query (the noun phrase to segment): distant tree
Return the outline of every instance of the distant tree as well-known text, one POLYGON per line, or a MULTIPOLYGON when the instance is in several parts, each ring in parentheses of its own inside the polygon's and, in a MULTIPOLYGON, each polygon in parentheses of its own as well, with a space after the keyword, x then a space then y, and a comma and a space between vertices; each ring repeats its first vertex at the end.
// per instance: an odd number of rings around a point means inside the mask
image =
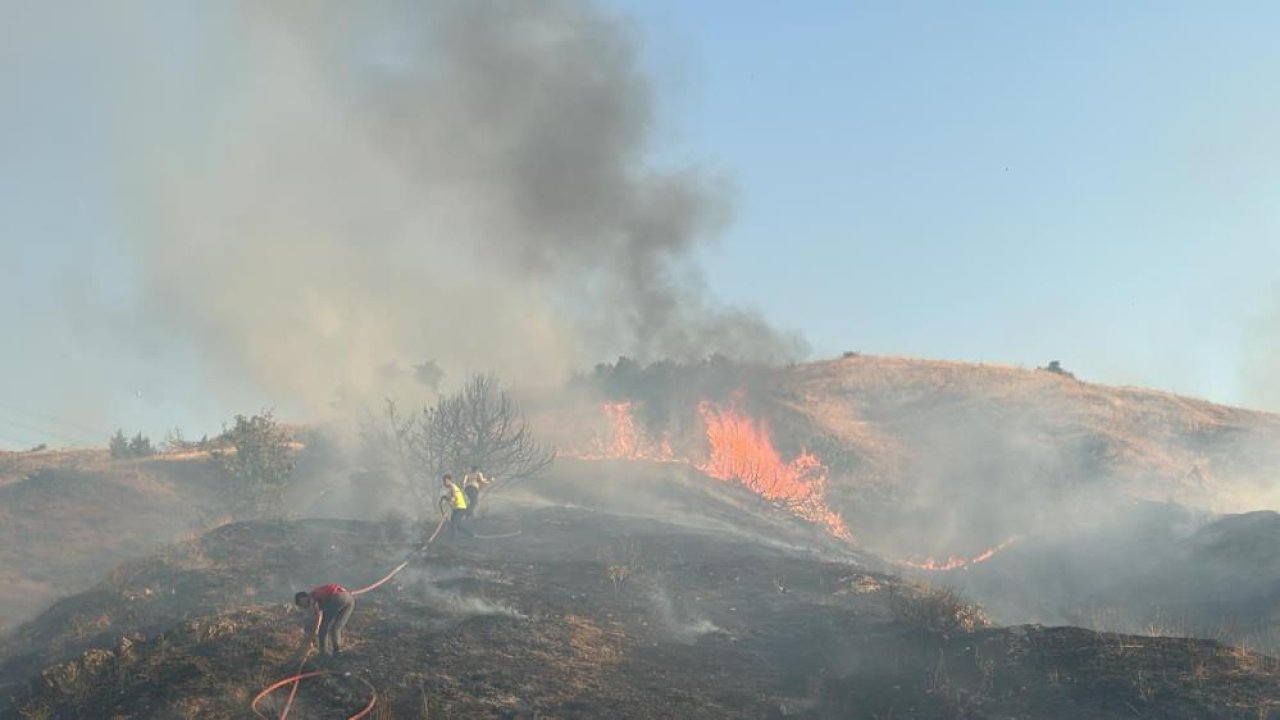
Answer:
POLYGON ((623 355, 614 364, 598 364, 589 375, 581 376, 577 381, 578 385, 597 392, 610 401, 639 401, 635 417, 650 434, 656 436, 666 432, 682 433, 681 425, 696 414, 696 406, 703 401, 739 401, 742 396, 764 395, 783 391, 776 369, 766 364, 737 362, 718 352, 700 361, 678 362, 663 360, 643 365, 623 355))
POLYGON ((125 436, 121 428, 109 440, 109 450, 113 459, 120 459, 145 457, 155 454, 155 449, 150 440, 139 432, 131 439, 125 436))
POLYGON ((1049 363, 1046 367, 1042 369, 1048 372, 1065 376, 1071 378, 1075 378, 1074 374, 1064 369, 1061 365, 1060 361, 1054 360, 1049 363))
POLYGON ((140 432, 132 438, 129 443, 129 452, 132 457, 146 457, 154 454, 155 450, 149 438, 144 437, 140 432))
POLYGON ((283 508, 283 497, 294 467, 294 463, 289 434, 279 426, 270 410, 251 417, 236 415, 233 427, 224 431, 221 440, 229 447, 213 451, 212 455, 229 483, 229 508, 234 518, 258 518, 279 515, 283 508))
POLYGON ((444 372, 438 365, 435 360, 429 360, 414 367, 414 376, 417 381, 434 392, 438 391, 440 383, 444 376, 444 372))
POLYGON ((413 415, 402 415, 393 402, 388 401, 382 416, 368 420, 362 429, 362 462, 366 471, 360 475, 364 480, 402 491, 412 499, 420 515, 434 511, 440 476, 447 471, 459 475, 475 464, 487 474, 507 481, 531 477, 546 469, 554 461, 555 451, 536 440, 516 402, 493 375, 475 375, 457 392, 413 415))
POLYGON ((130 444, 128 439, 124 434, 122 429, 118 429, 111 437, 109 443, 110 454, 113 459, 120 459, 130 457, 130 444))

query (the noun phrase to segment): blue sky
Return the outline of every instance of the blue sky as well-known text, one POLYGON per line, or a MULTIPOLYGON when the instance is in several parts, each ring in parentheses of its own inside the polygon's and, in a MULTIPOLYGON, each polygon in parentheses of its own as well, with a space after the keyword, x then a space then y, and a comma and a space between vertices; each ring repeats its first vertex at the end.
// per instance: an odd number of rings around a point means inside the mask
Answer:
MULTIPOLYGON (((1275 407, 1274 397, 1245 371, 1276 344, 1280 274, 1280 42, 1280 7, 1273 3, 1000 3, 698 2, 607 0, 633 23, 661 103, 654 162, 701 165, 728 175, 734 189, 735 220, 704 258, 709 283, 723 301, 756 307, 777 325, 803 330, 819 357, 845 350, 1039 366, 1055 358, 1088 381, 1156 387, 1235 404, 1275 407)), ((0 319, 7 340, 0 364, 0 448, 91 439, 120 426, 158 433, 174 425, 211 432, 223 418, 270 402, 251 393, 212 392, 199 355, 178 336, 125 343, 113 341, 140 300, 116 222, 110 164, 120 162, 108 116, 114 85, 97 24, 83 13, 51 38, 16 21, 0 31, 0 89, 8 99, 0 118, 0 319)), ((198 12, 148 17, 171 33, 176 47, 199 38, 198 12)))
POLYGON ((1257 404, 1240 370, 1262 317, 1272 312, 1280 269, 1280 207, 1272 200, 1280 186, 1280 88, 1273 80, 1280 68, 1280 7, 1261 3, 800 3, 781 7, 770 3, 620 3, 644 30, 656 76, 671 78, 666 120, 683 152, 727 167, 738 185, 736 223, 710 262, 712 282, 723 297, 756 304, 780 324, 804 327, 819 354, 860 351, 1036 365, 1056 358, 1090 380, 1161 387, 1233 403, 1257 404))

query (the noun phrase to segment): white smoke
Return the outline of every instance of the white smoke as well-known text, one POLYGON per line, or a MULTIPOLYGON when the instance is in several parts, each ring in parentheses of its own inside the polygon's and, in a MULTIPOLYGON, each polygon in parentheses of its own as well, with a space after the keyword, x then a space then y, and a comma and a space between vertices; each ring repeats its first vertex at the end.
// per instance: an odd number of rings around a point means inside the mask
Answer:
MULTIPOLYGON (((473 370, 492 370, 517 383, 556 381, 576 366, 625 353, 641 358, 731 356, 779 361, 804 351, 800 339, 775 332, 753 313, 719 307, 708 295, 692 253, 723 229, 729 214, 723 183, 693 168, 658 169, 649 162, 655 94, 639 65, 637 40, 626 24, 584 1, 372 0, 358 3, 322 2, 242 3, 205 7, 194 50, 167 66, 148 52, 136 52, 122 96, 122 199, 147 304, 148 327, 190 338, 227 387, 256 387, 287 406, 318 413, 338 399, 377 397, 414 384, 413 365, 433 358, 453 380, 473 370)), ((173 42, 140 23, 129 41, 147 48, 173 42)))

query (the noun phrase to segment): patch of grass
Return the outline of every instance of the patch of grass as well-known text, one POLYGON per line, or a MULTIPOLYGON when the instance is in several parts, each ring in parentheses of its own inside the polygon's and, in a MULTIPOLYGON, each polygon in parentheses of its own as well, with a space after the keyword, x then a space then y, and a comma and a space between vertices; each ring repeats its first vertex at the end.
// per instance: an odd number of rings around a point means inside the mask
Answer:
POLYGON ((889 596, 889 606, 894 620, 927 633, 946 636, 956 633, 967 633, 990 626, 990 621, 980 606, 965 599, 958 591, 951 587, 906 586, 893 589, 889 596))
POLYGON ((50 720, 53 716, 53 708, 47 703, 42 700, 34 700, 25 704, 18 709, 18 716, 24 720, 50 720))
POLYGON ((630 566, 624 565, 610 565, 607 570, 608 576, 614 586, 615 591, 619 591, 621 587, 632 574, 632 570, 630 566))
POLYGON ((606 566, 605 573, 616 591, 620 591, 627 580, 640 574, 645 568, 644 558, 639 545, 634 539, 629 538, 604 546, 597 554, 597 558, 606 566))

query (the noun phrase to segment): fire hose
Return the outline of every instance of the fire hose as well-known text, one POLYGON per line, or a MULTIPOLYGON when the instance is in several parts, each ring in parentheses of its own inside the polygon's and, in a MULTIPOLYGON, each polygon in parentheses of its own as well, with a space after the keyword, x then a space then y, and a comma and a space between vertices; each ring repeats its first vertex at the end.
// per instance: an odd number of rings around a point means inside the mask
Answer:
MULTIPOLYGON (((256 715, 261 718, 266 718, 257 709, 258 703, 273 691, 290 683, 294 683, 295 690, 301 680, 332 674, 328 671, 314 671, 292 675, 273 684, 262 691, 253 700, 251 707, 256 715)), ((350 716, 349 720, 359 720, 367 716, 375 707, 377 698, 376 690, 371 683, 357 676, 352 676, 367 687, 370 692, 370 700, 357 714, 350 716)), ((287 706, 281 717, 286 717, 290 707, 291 703, 287 706)))
MULTIPOLYGON (((310 678, 335 674, 330 671, 321 671, 303 672, 302 670, 314 651, 310 636, 307 639, 307 650, 303 657, 295 674, 274 683, 260 692, 251 703, 251 709, 260 719, 269 720, 268 716, 261 713, 258 708, 259 703, 275 691, 287 685, 291 685, 290 693, 278 720, 287 720, 290 711, 302 680, 310 678)), ((350 592, 352 596, 364 594, 376 589, 392 579, 412 561, 413 554, 379 580, 367 586, 350 592)), ((355 715, 350 716, 347 720, 359 720, 367 716, 377 703, 377 692, 371 683, 357 676, 352 676, 370 689, 370 699, 367 705, 355 715)), ((435 530, 415 555, 430 548, 448 520, 448 516, 444 516, 440 521, 435 530)), ((323 617, 323 611, 318 609, 315 627, 312 632, 313 637, 319 632, 323 617)))

